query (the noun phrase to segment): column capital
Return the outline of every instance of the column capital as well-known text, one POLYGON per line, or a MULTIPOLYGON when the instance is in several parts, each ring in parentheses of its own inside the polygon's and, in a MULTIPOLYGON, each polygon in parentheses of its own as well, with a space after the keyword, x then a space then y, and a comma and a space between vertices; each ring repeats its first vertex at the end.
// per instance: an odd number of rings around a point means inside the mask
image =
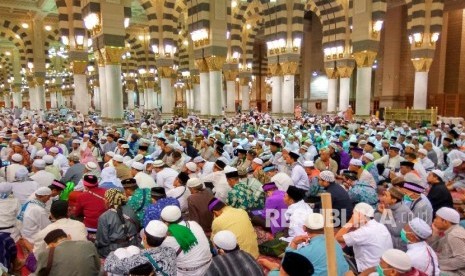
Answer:
POLYGON ((73 74, 77 75, 81 75, 85 74, 87 67, 87 61, 79 60, 74 60, 71 62, 73 74))
POLYGON ((275 63, 273 64, 268 64, 269 71, 272 76, 281 76, 282 74, 282 72, 281 67, 279 63, 275 63))
POLYGON ((120 65, 121 63, 121 61, 122 55, 125 50, 123 47, 114 47, 106 46, 105 48, 101 49, 104 59, 105 65, 120 65))
POLYGON ((36 84, 39 86, 43 86, 45 82, 45 78, 44 77, 40 77, 36 76, 35 79, 36 84))
POLYGON ((359 52, 353 53, 355 61, 357 65, 357 67, 361 68, 366 67, 371 67, 373 64, 377 54, 377 52, 371 51, 363 51, 359 52))
POLYGON ((249 84, 250 78, 248 77, 240 77, 239 82, 241 86, 248 86, 249 84))
POLYGON ((133 81, 128 81, 127 84, 127 89, 131 91, 134 91, 135 89, 136 83, 133 81))
POLYGON ((297 73, 298 67, 298 62, 296 61, 288 61, 280 63, 281 67, 281 68, 283 75, 294 75, 297 73))
POLYGON ((222 56, 209 56, 211 57, 206 57, 205 60, 208 66, 209 71, 221 71, 226 59, 226 57, 222 56))
POLYGON ((95 59, 98 66, 99 67, 104 67, 105 65, 105 59, 102 52, 100 51, 95 51, 94 54, 95 59))
POLYGON ((158 69, 158 73, 161 79, 162 78, 172 78, 175 73, 175 70, 171 67, 163 66, 156 69, 158 69))
POLYGON ((195 62, 196 67, 199 71, 200 73, 204 73, 209 72, 209 68, 208 64, 204 58, 199 58, 201 59, 196 59, 195 62))
POLYGON ((145 87, 148 89, 154 89, 155 85, 155 81, 153 80, 146 80, 145 83, 145 87))
POLYGON ((235 81, 237 77, 239 72, 236 70, 226 70, 228 71, 223 71, 226 81, 235 81))
POLYGON ((338 66, 337 69, 338 73, 340 78, 350 78, 353 72, 354 68, 353 66, 338 66))
POLYGON ((412 62, 416 72, 429 72, 429 70, 433 61, 433 59, 431 58, 415 58, 410 60, 412 61, 412 62))
POLYGON ((333 68, 325 68, 326 76, 327 74, 328 79, 337 79, 339 76, 338 71, 336 67, 331 67, 333 68))
POLYGON ((191 77, 193 85, 194 84, 200 84, 200 76, 198 75, 192 75, 191 77))

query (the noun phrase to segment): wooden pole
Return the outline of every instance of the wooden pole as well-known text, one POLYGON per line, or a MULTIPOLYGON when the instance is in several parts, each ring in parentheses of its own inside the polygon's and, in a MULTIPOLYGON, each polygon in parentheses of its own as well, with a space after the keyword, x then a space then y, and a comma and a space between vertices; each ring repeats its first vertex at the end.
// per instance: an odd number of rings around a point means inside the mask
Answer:
POLYGON ((328 276, 337 276, 337 269, 335 249, 334 227, 333 226, 332 210, 331 193, 321 193, 322 206, 324 219, 324 231, 326 247, 327 261, 327 268, 328 276))

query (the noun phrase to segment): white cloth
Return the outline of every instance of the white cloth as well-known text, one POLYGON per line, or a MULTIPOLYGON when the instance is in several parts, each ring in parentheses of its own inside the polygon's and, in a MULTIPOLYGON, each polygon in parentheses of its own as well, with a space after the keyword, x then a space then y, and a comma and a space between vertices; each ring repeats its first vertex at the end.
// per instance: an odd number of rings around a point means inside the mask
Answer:
POLYGON ((423 166, 426 172, 428 172, 432 171, 435 167, 434 163, 427 157, 425 157, 421 159, 421 163, 423 166))
MULTIPOLYGON (((150 189, 154 187, 156 187, 156 185, 155 181, 151 176, 144 172, 138 172, 134 177, 139 188, 144 189, 142 188, 146 188, 150 189)), ((163 174, 162 175, 163 177, 163 174)))
POLYGON ((204 177, 212 173, 213 172, 213 168, 215 164, 214 162, 210 162, 206 161, 202 169, 201 176, 202 177, 204 177))
POLYGON ((366 170, 363 170, 359 178, 360 182, 364 182, 368 184, 374 188, 375 189, 377 188, 377 184, 372 174, 366 170))
POLYGON ((190 190, 185 186, 180 186, 166 192, 167 197, 169 197, 176 198, 180 204, 180 208, 182 212, 187 212, 188 208, 187 198, 191 195, 190 190))
POLYGON ((44 207, 38 205, 33 203, 29 203, 24 213, 23 226, 21 231, 22 237, 31 243, 34 243, 34 235, 44 228, 50 224, 49 216, 48 213, 44 207))
POLYGON ((309 214, 312 214, 313 212, 312 208, 305 202, 302 200, 289 206, 284 215, 286 219, 289 223, 289 229, 288 233, 290 238, 305 234, 305 231, 303 230, 303 226, 309 214))
POLYGON ((19 238, 19 231, 17 217, 21 209, 20 203, 18 199, 11 196, 4 199, 0 199, 0 227, 7 227, 14 226, 13 228, 5 229, 0 231, 10 233, 10 235, 16 242, 19 238))
POLYGON ((294 164, 291 174, 291 178, 293 182, 296 187, 301 189, 308 190, 310 186, 308 175, 306 174, 305 170, 302 166, 298 164, 294 164))
POLYGON ((277 174, 272 177, 271 178, 271 182, 275 182, 276 186, 277 186, 278 190, 285 191, 287 191, 288 187, 294 185, 292 178, 290 176, 283 172, 278 172, 277 174))
POLYGON ((28 200, 30 196, 34 194, 35 192, 39 187, 39 183, 35 182, 37 181, 27 180, 29 181, 17 182, 12 182, 12 191, 14 195, 19 201, 21 205, 25 204, 28 200))
POLYGON ((347 246, 352 246, 357 266, 359 273, 369 268, 377 266, 383 253, 387 250, 393 248, 392 239, 390 234, 386 226, 374 220, 370 220, 369 222, 356 230, 345 234, 343 238, 347 246))
POLYGON ((165 192, 174 188, 173 184, 176 178, 179 173, 173 169, 169 168, 165 168, 156 174, 156 186, 165 188, 165 192))
POLYGON ((30 178, 35 181, 39 184, 39 187, 46 187, 50 186, 55 178, 53 174, 44 170, 40 170, 33 174, 30 178))
MULTIPOLYGON (((203 276, 208 268, 211 261, 212 255, 210 251, 210 246, 207 238, 202 228, 197 222, 193 221, 188 221, 187 223, 183 221, 178 224, 189 227, 192 232, 197 239, 198 243, 186 253, 182 252, 178 255, 176 259, 177 271, 177 276, 203 276), (199 267, 198 269, 191 271, 185 271, 181 269, 196 268, 194 267, 199 267), (202 266, 202 264, 206 264, 202 266)), ((168 236, 162 244, 164 246, 171 247, 177 251, 179 249, 179 245, 174 237, 168 236)))
POLYGON ((431 247, 424 241, 412 244, 408 244, 406 253, 411 259, 412 266, 421 271, 431 276, 439 276, 440 274, 440 270, 438 262, 437 255, 431 247), (435 274, 433 275, 433 262, 435 269, 434 268, 435 274))
POLYGON ((34 253, 40 252, 46 249, 46 245, 43 239, 50 231, 58 229, 62 229, 66 234, 70 235, 71 240, 78 241, 87 241, 87 230, 84 224, 80 221, 64 218, 56 221, 50 224, 40 231, 34 236, 34 253))
POLYGON ((216 197, 220 199, 221 201, 226 202, 228 197, 228 194, 231 189, 227 181, 224 171, 218 171, 210 174, 203 178, 202 177, 202 181, 207 182, 212 182, 214 187, 213 192, 215 196, 216 197))
POLYGON ((15 164, 15 163, 13 164, 8 165, 10 166, 5 167, 0 170, 0 176, 5 178, 7 182, 13 182, 15 179, 15 175, 17 170, 22 168, 27 169, 25 166, 19 164, 15 164), (5 169, 6 171, 6 177, 5 174, 5 169))
POLYGON ((68 159, 62 154, 60 153, 56 155, 55 158, 53 165, 60 169, 60 171, 66 171, 69 167, 69 163, 68 159))

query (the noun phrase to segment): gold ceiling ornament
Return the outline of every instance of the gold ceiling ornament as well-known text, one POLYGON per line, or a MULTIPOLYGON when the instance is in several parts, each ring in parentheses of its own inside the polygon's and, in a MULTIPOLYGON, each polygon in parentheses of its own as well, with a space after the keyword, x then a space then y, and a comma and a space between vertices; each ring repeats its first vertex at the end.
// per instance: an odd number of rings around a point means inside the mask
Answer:
POLYGON ((11 90, 16 93, 20 93, 21 91, 21 85, 17 83, 16 83, 12 85, 11 86, 11 90))
POLYGON ((196 67, 199 71, 201 73, 205 73, 209 72, 209 68, 207 63, 205 59, 203 58, 199 58, 201 59, 196 59, 195 62, 196 67))
POLYGON ((98 65, 98 67, 104 67, 105 65, 105 60, 101 51, 96 51, 94 54, 95 59, 98 65))
POLYGON ((35 77, 35 81, 38 86, 43 86, 45 82, 45 78, 43 77, 35 77))
POLYGON ((281 67, 279 63, 276 63, 272 64, 268 64, 269 71, 272 77, 273 76, 281 76, 282 74, 282 72, 281 67))
POLYGON ((328 79, 337 79, 339 76, 337 69, 338 68, 333 67, 331 68, 325 68, 326 76, 327 74, 328 79))
POLYGON ((122 55, 125 51, 124 47, 110 47, 108 46, 103 49, 102 50, 102 54, 104 57, 105 65, 121 65, 122 55))
POLYGON ((416 72, 429 72, 433 59, 431 58, 416 58, 412 59, 412 61, 413 64, 416 72))
POLYGON ((200 84, 200 76, 198 75, 192 75, 191 78, 193 84, 200 84))
POLYGON ((226 81, 236 81, 236 79, 238 75, 238 71, 236 70, 228 70, 223 72, 224 74, 224 78, 225 76, 226 81))
POLYGON ((288 61, 280 63, 283 75, 294 75, 297 73, 298 67, 298 62, 294 61, 288 61))
POLYGON ((354 68, 355 67, 349 66, 338 66, 337 69, 338 73, 340 78, 350 78, 353 72, 354 68))
POLYGON ((158 73, 161 79, 162 78, 172 78, 175 72, 173 68, 168 66, 160 66, 162 67, 158 67, 158 73))
POLYGON ((209 71, 221 71, 226 60, 226 57, 220 56, 209 56, 211 57, 206 57, 205 59, 207 63, 209 71))
POLYGON ((371 51, 363 51, 359 52, 353 53, 353 55, 357 65, 357 67, 361 68, 366 67, 371 67, 373 64, 376 58, 377 52, 371 51))
POLYGON ((85 74, 85 73, 87 69, 87 61, 86 61, 75 60, 71 62, 71 63, 73 74, 77 75, 81 75, 85 74))

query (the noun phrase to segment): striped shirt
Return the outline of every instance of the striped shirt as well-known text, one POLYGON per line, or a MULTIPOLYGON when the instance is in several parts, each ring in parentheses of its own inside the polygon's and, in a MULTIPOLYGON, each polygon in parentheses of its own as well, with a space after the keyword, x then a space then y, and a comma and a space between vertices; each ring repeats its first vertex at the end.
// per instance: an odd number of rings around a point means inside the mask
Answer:
POLYGON ((214 257, 212 262, 210 266, 205 275, 208 276, 236 276, 251 275, 255 276, 264 275, 262 269, 251 255, 241 250, 237 250, 235 251, 214 257))

